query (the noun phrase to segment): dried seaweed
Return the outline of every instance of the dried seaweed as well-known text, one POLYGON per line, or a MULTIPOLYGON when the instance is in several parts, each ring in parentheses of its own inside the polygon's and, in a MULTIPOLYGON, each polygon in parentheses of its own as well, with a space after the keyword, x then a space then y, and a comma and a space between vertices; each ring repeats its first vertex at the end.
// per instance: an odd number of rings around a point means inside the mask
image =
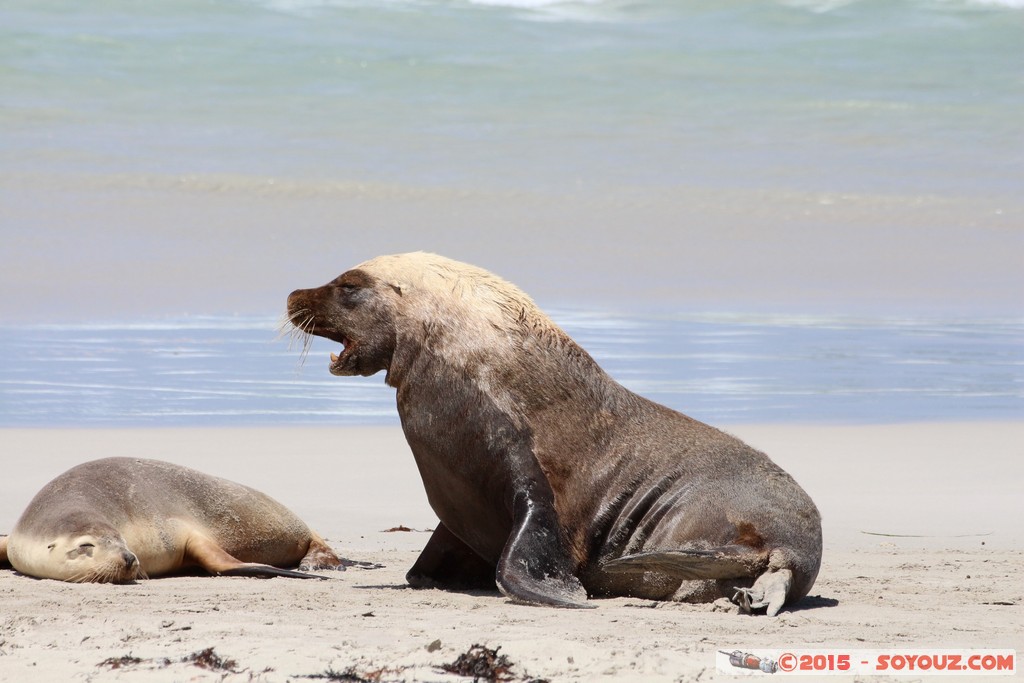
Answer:
POLYGON ((129 654, 116 658, 112 657, 105 660, 98 665, 110 668, 111 669, 119 669, 123 667, 141 664, 144 660, 129 654))
POLYGON ((213 647, 189 655, 181 660, 183 663, 191 663, 198 667, 215 671, 227 671, 237 673, 237 661, 222 657, 216 654, 213 647))
POLYGON ((499 655, 500 646, 493 650, 475 643, 468 651, 462 654, 451 664, 442 665, 442 671, 468 677, 473 677, 474 681, 484 680, 489 681, 509 681, 515 678, 511 671, 514 666, 505 655, 499 655))

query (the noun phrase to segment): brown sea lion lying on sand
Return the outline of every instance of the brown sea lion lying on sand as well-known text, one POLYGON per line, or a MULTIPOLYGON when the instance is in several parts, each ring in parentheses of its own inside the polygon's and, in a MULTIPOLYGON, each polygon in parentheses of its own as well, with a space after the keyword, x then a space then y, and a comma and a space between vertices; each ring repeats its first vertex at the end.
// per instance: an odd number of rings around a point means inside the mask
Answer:
POLYGON ((9 562, 18 571, 29 576, 76 582, 128 582, 199 567, 214 574, 306 578, 324 578, 283 568, 297 566, 301 569, 345 569, 346 562, 338 558, 325 541, 280 503, 251 488, 167 462, 134 458, 107 458, 80 464, 51 481, 34 497, 8 537, 0 537, 0 563, 9 562))

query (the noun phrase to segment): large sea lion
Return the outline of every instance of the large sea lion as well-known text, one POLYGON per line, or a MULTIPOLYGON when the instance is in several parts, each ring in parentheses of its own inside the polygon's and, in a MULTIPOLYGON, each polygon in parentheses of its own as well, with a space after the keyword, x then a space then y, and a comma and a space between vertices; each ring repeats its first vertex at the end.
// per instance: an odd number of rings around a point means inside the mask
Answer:
POLYGON ((462 587, 496 585, 508 598, 522 603, 578 607, 590 596, 632 596, 657 600, 708 601, 724 595, 737 600, 747 611, 763 609, 772 615, 806 595, 818 573, 822 544, 819 512, 799 485, 765 455, 721 431, 637 395, 617 383, 519 289, 485 270, 427 253, 380 256, 351 269, 322 287, 294 291, 288 298, 288 319, 302 333, 327 338, 344 346, 340 354, 331 354, 331 374, 368 376, 384 370, 386 383, 397 390, 397 409, 431 506, 441 522, 406 578, 414 586, 462 587))
POLYGON ((8 562, 18 571, 29 576, 76 582, 128 582, 199 567, 213 574, 305 578, 324 578, 283 568, 298 566, 301 570, 344 569, 344 564, 319 535, 311 531, 295 514, 265 494, 245 486, 167 462, 134 458, 106 458, 80 464, 52 480, 34 497, 8 537, 0 537, 0 562, 8 562))

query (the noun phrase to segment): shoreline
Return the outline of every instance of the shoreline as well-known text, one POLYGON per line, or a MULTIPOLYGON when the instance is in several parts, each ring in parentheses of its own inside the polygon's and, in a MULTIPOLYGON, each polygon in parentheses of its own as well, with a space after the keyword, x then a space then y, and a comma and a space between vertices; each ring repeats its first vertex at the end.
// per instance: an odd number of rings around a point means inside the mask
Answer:
POLYGON ((367 680, 406 681, 466 680, 440 670, 478 643, 509 657, 514 680, 690 680, 715 676, 715 651, 764 648, 1024 648, 1024 619, 1019 574, 1024 546, 1016 512, 1024 477, 1024 422, 1005 422, 840 426, 802 425, 733 425, 725 430, 763 450, 801 483, 822 510, 825 550, 822 569, 808 599, 776 619, 739 617, 709 605, 654 603, 625 598, 597 600, 597 610, 572 611, 516 606, 496 593, 410 590, 403 579, 436 523, 399 427, 42 429, 2 429, 0 439, 7 457, 0 487, 0 528, 7 531, 39 487, 70 466, 95 456, 132 455, 170 460, 258 488, 290 507, 346 558, 384 563, 383 570, 350 570, 320 582, 196 576, 163 578, 122 586, 38 581, 0 570, 0 678, 58 680, 82 677, 95 681, 299 681, 350 670, 367 680), (218 658, 235 660, 234 668, 204 669, 188 658, 210 648, 218 658), (863 530, 916 536, 870 536, 863 530), (413 531, 388 532, 401 525, 413 531))

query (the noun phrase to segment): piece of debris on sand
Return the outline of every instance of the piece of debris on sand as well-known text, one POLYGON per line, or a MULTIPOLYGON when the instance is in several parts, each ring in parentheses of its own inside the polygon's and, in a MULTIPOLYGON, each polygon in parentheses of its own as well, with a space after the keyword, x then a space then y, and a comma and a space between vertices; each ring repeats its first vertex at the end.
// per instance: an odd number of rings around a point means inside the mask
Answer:
POLYGON ((107 667, 111 669, 119 669, 123 667, 141 664, 144 660, 129 654, 117 658, 113 657, 106 659, 97 666, 107 667))
POLYGON ((189 655, 182 659, 182 662, 193 664, 198 667, 214 671, 227 671, 237 673, 237 661, 222 657, 216 654, 213 647, 189 655))
POLYGON ((468 651, 462 654, 451 664, 442 665, 442 671, 462 676, 471 677, 475 680, 498 681, 509 681, 515 678, 511 671, 514 666, 505 655, 499 655, 500 646, 493 650, 475 643, 468 651))
POLYGON ((330 667, 321 674, 317 674, 302 676, 304 678, 324 680, 334 683, 381 683, 384 679, 385 674, 400 674, 402 670, 384 668, 364 673, 360 673, 355 666, 350 666, 343 671, 339 672, 330 667))

